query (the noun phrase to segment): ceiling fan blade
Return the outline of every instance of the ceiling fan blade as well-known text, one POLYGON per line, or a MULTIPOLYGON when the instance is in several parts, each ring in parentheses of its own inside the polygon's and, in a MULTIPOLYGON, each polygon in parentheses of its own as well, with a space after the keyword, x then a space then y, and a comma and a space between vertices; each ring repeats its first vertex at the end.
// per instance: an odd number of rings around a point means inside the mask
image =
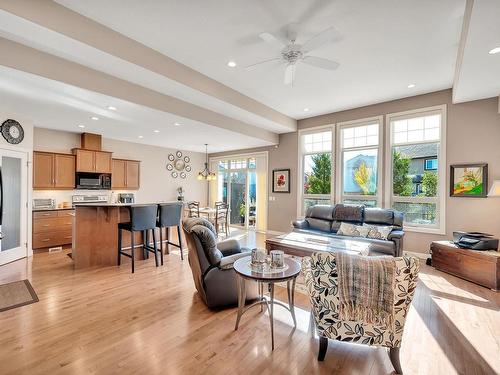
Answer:
POLYGON ((340 39, 340 33, 333 27, 331 27, 313 37, 304 44, 302 48, 305 53, 312 51, 319 48, 325 44, 335 41, 340 39))
POLYGON ((295 64, 288 64, 285 70, 284 83, 287 85, 289 85, 293 86, 295 75, 295 68, 296 68, 295 64))
POLYGON ((328 70, 336 70, 339 66, 340 64, 334 61, 319 57, 311 56, 305 56, 302 61, 303 62, 309 65, 320 68, 328 70))
POLYGON ((262 66, 269 65, 269 63, 277 62, 281 62, 282 58, 280 56, 279 58, 275 58, 266 60, 249 65, 244 67, 244 69, 248 71, 252 71, 262 66))
POLYGON ((260 34, 259 33, 259 37, 267 43, 272 46, 280 50, 281 50, 286 46, 286 42, 279 37, 267 32, 265 32, 260 34))

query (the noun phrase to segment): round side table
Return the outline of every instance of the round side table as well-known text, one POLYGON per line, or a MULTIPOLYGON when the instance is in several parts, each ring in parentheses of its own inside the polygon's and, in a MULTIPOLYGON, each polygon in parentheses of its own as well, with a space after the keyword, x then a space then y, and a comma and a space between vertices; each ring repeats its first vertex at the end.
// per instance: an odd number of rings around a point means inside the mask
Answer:
POLYGON ((295 327, 297 326, 294 308, 294 295, 296 280, 301 271, 301 267, 300 263, 290 258, 285 258, 284 261, 285 266, 283 271, 272 270, 268 272, 262 271, 256 271, 251 265, 251 256, 236 260, 233 266, 237 275, 238 287, 238 312, 235 327, 237 331, 242 315, 251 308, 260 304, 262 312, 265 305, 268 310, 270 319, 271 336, 272 350, 274 350, 274 335, 273 308, 274 304, 279 305, 290 311, 295 327), (245 308, 246 293, 245 280, 257 281, 259 285, 259 299, 255 302, 245 308), (287 281, 288 306, 274 299, 274 284, 287 281), (264 284, 268 284, 269 292, 269 300, 264 295, 264 284))

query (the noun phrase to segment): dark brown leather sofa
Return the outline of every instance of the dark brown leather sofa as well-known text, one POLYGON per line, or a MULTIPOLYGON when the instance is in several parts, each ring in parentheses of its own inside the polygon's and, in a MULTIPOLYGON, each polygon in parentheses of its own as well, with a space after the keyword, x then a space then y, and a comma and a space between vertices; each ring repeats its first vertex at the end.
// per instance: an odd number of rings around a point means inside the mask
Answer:
POLYGON ((403 228, 403 213, 392 209, 372 208, 361 205, 357 205, 338 204, 336 205, 316 205, 308 208, 305 218, 293 222, 294 231, 309 232, 324 235, 334 239, 336 243, 336 248, 343 249, 346 245, 346 241, 357 241, 369 244, 369 253, 372 255, 391 255, 397 257, 402 255, 404 231, 403 228), (393 226, 393 229, 386 240, 357 237, 340 236, 336 234, 342 222, 360 225, 364 223, 368 224, 384 226, 393 226))

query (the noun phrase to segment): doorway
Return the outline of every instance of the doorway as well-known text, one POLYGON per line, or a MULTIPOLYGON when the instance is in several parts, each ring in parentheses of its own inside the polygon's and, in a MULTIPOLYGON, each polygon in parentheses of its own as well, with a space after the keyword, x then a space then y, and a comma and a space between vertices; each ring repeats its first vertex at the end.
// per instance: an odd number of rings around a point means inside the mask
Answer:
POLYGON ((27 153, 3 149, 0 149, 0 265, 2 265, 27 256, 27 188, 28 182, 27 153))
POLYGON ((234 227, 245 229, 266 231, 267 225, 267 155, 246 155, 237 157, 219 158, 216 160, 212 160, 213 169, 217 170, 218 175, 211 187, 212 190, 211 195, 212 204, 216 201, 222 201, 229 205, 230 210, 229 217, 229 224, 234 227))

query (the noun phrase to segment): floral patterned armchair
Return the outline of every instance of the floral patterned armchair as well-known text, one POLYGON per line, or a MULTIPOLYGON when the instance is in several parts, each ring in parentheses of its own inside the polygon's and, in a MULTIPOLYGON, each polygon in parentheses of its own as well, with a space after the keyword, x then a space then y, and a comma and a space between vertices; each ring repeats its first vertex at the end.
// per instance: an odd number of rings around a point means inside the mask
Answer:
POLYGON ((355 321, 339 321, 339 303, 336 259, 334 253, 324 252, 316 252, 310 257, 303 258, 302 265, 304 275, 312 306, 312 314, 317 332, 320 338, 318 360, 322 361, 326 354, 329 339, 376 346, 381 346, 389 348, 389 356, 397 374, 402 374, 399 358, 399 350, 401 343, 406 316, 412 301, 416 287, 419 268, 418 258, 404 257, 395 258, 396 266, 395 303, 394 302, 395 316, 394 327, 378 326, 355 321))

